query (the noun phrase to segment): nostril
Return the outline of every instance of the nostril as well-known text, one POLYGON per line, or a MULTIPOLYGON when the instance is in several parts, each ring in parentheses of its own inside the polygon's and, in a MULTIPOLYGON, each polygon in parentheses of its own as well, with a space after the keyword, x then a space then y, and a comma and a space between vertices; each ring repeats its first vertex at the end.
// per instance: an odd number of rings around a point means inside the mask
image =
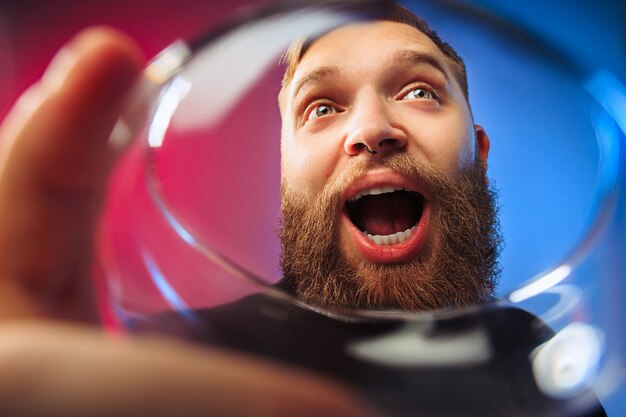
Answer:
POLYGON ((375 150, 369 147, 367 144, 361 142, 353 145, 354 150, 358 153, 359 153, 364 150, 365 150, 371 154, 375 154, 379 153, 375 150))
POLYGON ((399 140, 391 138, 386 138, 388 139, 384 139, 379 142, 378 147, 383 147, 385 144, 395 147, 399 146, 400 142, 399 140))
POLYGON ((353 145, 353 148, 358 152, 362 151, 365 147, 365 144, 361 143, 357 143, 353 145))

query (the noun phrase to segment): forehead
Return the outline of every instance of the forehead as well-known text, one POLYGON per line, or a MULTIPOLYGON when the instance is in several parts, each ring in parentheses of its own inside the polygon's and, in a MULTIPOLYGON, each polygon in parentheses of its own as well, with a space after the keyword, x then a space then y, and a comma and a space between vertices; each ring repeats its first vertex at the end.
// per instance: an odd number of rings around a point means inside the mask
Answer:
MULTIPOLYGON (((402 23, 387 21, 379 21, 365 23, 353 24, 336 29, 314 41, 303 56, 295 71, 293 80, 297 80, 320 67, 337 67, 355 72, 368 72, 378 65, 391 61, 395 53, 400 50, 408 50, 430 55, 441 63, 442 68, 450 77, 452 72, 445 56, 433 42, 425 35, 414 27, 402 23)), ((291 88, 297 83, 291 82, 291 88)))

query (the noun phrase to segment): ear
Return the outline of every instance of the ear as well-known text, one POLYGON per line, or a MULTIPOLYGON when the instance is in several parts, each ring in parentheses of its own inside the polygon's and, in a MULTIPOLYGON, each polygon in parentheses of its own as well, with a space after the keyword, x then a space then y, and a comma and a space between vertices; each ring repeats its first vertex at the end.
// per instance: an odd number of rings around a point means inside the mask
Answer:
POLYGON ((487 162, 490 145, 489 139, 484 129, 479 125, 475 124, 474 126, 476 143, 476 148, 479 153, 479 155, 484 167, 487 167, 487 162))

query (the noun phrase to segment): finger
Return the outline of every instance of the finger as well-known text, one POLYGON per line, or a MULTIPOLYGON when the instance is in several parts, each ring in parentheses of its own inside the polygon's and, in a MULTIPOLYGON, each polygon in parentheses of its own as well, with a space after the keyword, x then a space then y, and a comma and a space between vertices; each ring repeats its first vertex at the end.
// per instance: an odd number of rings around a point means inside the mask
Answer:
POLYGON ((48 316, 83 319, 94 316, 95 310, 87 273, 91 255, 94 227, 101 203, 105 182, 114 154, 107 144, 107 140, 121 111, 125 97, 143 65, 143 59, 136 45, 128 38, 110 29, 96 28, 81 33, 58 53, 40 82, 30 88, 16 104, 0 129, 0 318, 27 316, 48 316))
POLYGON ((215 350, 202 349, 175 342, 141 338, 122 340, 112 340, 100 332, 83 330, 67 326, 32 324, 4 324, 0 330, 0 367, 3 371, 0 377, 0 390, 3 394, 0 409, 1 415, 22 416, 74 416, 93 417, 117 415, 148 415, 154 417, 185 416, 279 417, 283 416, 316 417, 323 416, 364 417, 368 414, 352 392, 345 387, 329 380, 310 376, 273 364, 215 350))

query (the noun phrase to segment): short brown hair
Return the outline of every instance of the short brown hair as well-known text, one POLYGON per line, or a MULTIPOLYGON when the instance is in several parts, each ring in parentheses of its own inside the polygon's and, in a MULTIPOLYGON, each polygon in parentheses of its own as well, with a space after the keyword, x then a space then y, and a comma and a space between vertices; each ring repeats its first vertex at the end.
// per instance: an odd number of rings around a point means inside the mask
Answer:
MULTIPOLYGON (((371 20, 376 21, 391 21, 406 24, 417 29, 429 38, 441 51, 450 61, 453 73, 459 83, 466 99, 469 105, 469 97, 467 76, 465 63, 455 50, 447 43, 443 41, 435 31, 430 28, 426 21, 407 9, 390 1, 381 8, 377 8, 371 15, 371 20)), ((285 55, 284 60, 286 67, 282 81, 281 88, 278 98, 280 103, 284 103, 284 96, 286 88, 293 78, 296 70, 304 55, 311 45, 315 42, 315 38, 293 43, 285 55)))

